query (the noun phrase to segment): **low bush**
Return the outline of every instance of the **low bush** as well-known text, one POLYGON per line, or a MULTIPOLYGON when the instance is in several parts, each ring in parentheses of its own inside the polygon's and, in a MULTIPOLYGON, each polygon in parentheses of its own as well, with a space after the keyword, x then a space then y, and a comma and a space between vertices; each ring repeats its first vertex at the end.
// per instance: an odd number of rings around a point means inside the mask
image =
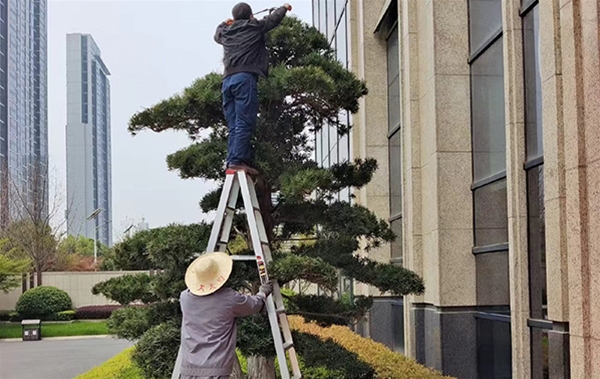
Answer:
POLYGON ((175 360, 179 349, 180 341, 180 329, 178 324, 167 322, 154 327, 146 332, 141 338, 137 344, 132 357, 135 364, 142 370, 143 374, 146 379, 162 379, 170 377, 174 368, 175 360))
POLYGON ((9 313, 9 321, 12 322, 20 322, 24 319, 23 318, 18 312, 14 312, 14 311, 9 313))
POLYGON ((64 311, 56 313, 52 318, 51 316, 51 321, 70 321, 74 319, 76 312, 73 310, 66 310, 68 311, 64 311))
POLYGON ((29 290, 21 295, 16 305, 16 311, 24 318, 39 318, 43 319, 49 316, 72 308, 72 302, 69 296, 66 292, 55 287, 45 286, 40 286, 29 290))
POLYGON ((357 355, 359 359, 373 368, 376 378, 395 379, 402 379, 406 378, 417 379, 435 379, 450 378, 444 376, 438 372, 423 366, 419 364, 415 361, 390 350, 384 345, 358 335, 348 328, 336 325, 326 328, 321 327, 313 323, 306 323, 301 317, 293 316, 288 318, 292 329, 296 331, 315 336, 324 341, 331 340, 345 349, 357 355))
POLYGON ((102 364, 83 374, 74 379, 145 379, 142 374, 141 370, 132 362, 131 357, 134 349, 133 347, 125 350, 102 364))
POLYGON ((109 319, 114 311, 123 307, 120 305, 104 305, 100 306, 88 306, 77 308, 75 318, 79 320, 100 320, 109 319))

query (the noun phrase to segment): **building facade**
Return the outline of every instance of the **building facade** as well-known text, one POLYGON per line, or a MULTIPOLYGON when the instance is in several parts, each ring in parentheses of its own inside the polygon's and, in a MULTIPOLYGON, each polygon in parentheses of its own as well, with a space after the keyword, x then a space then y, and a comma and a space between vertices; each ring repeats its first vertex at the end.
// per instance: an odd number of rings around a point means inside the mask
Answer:
MULTIPOLYGON (((376 157, 381 167, 370 185, 356 192, 356 201, 372 209, 379 217, 388 218, 400 241, 370 253, 379 260, 403 265, 424 277, 425 294, 393 300, 357 283, 356 292, 373 295, 389 305, 375 307, 360 332, 451 376, 468 379, 521 378, 600 378, 600 340, 598 292, 600 237, 600 75, 599 0, 350 0, 333 3, 334 12, 340 2, 347 14, 347 34, 350 69, 367 82, 370 94, 362 100, 360 112, 352 117, 351 158, 376 157)), ((320 9, 329 9, 329 1, 318 1, 320 9)))
POLYGON ((47 0, 1 0, 0 5, 0 200, 0 213, 4 222, 8 221, 8 216, 23 213, 20 209, 13 209, 9 212, 10 207, 23 207, 27 205, 17 198, 31 203, 42 204, 46 209, 48 200, 47 178, 48 172, 48 131, 47 108, 47 0))
POLYGON ((102 59, 100 50, 90 35, 84 34, 67 34, 67 121, 66 132, 67 162, 68 234, 81 235, 95 239, 108 246, 112 246, 112 201, 110 92, 109 71, 102 59), (100 209, 100 213, 95 212, 100 209))

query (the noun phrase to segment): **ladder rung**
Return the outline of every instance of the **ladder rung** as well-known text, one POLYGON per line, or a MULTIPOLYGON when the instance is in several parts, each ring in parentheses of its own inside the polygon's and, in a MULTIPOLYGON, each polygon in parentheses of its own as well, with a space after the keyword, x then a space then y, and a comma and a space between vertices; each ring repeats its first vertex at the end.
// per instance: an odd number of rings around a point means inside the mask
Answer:
POLYGON ((261 244, 264 246, 269 246, 269 243, 266 241, 261 241, 261 244))
POLYGON ((230 211, 235 211, 236 209, 235 207, 227 206, 226 209, 230 211))
POLYGON ((260 214, 260 210, 261 211, 259 207, 255 206, 254 208, 253 206, 253 210, 256 212, 259 212, 260 214))
POLYGON ((295 375, 291 378, 294 379, 302 379, 302 377, 299 373, 298 375, 295 375))
POLYGON ((283 344, 284 351, 288 351, 290 349, 294 347, 294 343, 290 341, 288 341, 283 344))
POLYGON ((231 257, 233 261, 249 261, 256 260, 256 256, 246 255, 232 255, 231 257))
POLYGON ((281 314, 285 314, 285 308, 281 307, 281 308, 276 309, 276 314, 281 315, 281 314))
POLYGON ((228 243, 228 241, 219 241, 218 244, 220 244, 227 245, 228 243))

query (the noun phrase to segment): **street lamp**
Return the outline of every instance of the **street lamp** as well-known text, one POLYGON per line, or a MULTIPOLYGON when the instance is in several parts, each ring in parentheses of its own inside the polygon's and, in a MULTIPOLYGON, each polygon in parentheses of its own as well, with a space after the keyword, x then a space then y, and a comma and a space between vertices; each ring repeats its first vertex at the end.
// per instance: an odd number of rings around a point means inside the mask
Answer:
MULTIPOLYGON (((97 231, 99 227, 100 226, 96 226, 94 229, 94 265, 96 265, 97 261, 97 231)), ((102 208, 98 208, 92 212, 87 218, 87 220, 97 219, 97 218, 102 211, 102 208)))

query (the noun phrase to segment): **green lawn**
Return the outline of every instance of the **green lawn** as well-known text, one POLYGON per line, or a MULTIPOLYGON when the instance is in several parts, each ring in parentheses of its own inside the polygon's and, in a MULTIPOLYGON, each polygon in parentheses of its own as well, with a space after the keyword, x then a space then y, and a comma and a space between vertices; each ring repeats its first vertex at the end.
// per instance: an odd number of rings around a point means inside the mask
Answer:
MULTIPOLYGON (((105 322, 92 322, 77 321, 70 323, 58 323, 46 324, 42 321, 42 329, 41 334, 42 338, 49 337, 78 336, 101 335, 109 334, 109 332, 105 322)), ((21 324, 13 323, 0 323, 0 339, 9 338, 21 338, 22 328, 21 324)))

